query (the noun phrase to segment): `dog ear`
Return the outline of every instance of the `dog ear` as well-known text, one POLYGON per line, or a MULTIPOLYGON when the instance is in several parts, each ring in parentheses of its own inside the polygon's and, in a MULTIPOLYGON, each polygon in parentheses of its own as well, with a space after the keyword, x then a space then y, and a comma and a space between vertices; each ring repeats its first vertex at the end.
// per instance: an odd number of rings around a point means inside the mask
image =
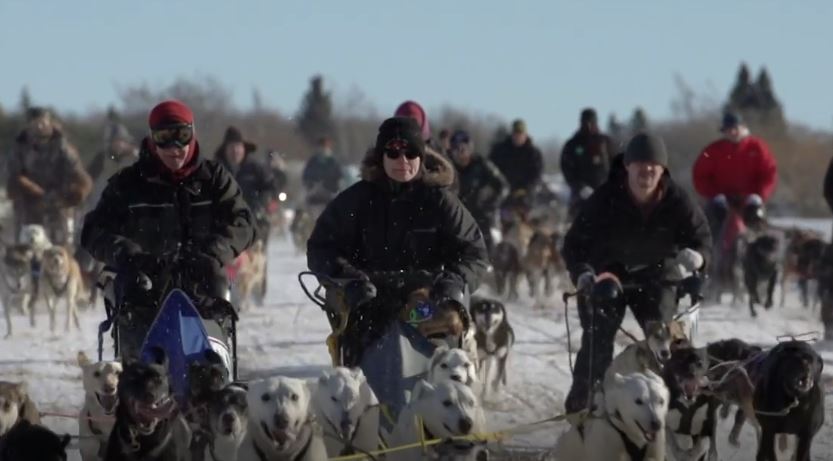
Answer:
POLYGON ((82 367, 89 366, 91 363, 89 359, 86 354, 82 351, 79 351, 77 355, 77 361, 79 366, 82 367))
POLYGON ((61 439, 61 449, 66 450, 68 446, 71 441, 71 435, 69 434, 64 434, 64 435, 61 439))
POLYGON ((415 386, 411 395, 411 401, 417 401, 422 400, 429 397, 434 394, 435 390, 436 390, 434 386, 428 382, 424 380, 419 380, 415 386))
POLYGON ((331 375, 330 376, 329 370, 325 369, 323 369, 321 375, 318 380, 319 385, 324 385, 329 379, 331 375))
POLYGON ((163 366, 166 370, 168 367, 168 358, 166 353, 164 349, 160 347, 154 346, 148 350, 150 357, 150 363, 163 366))
POLYGON ((350 369, 353 378, 360 382, 365 382, 366 378, 364 374, 362 369, 358 367, 350 369))
POLYGON ((223 365, 223 361, 221 357, 217 352, 212 349, 207 349, 204 353, 205 358, 209 364, 218 365, 223 365))
POLYGON ((442 357, 444 353, 450 350, 448 346, 443 344, 436 347, 431 358, 429 365, 429 370, 433 369, 436 364, 442 357))
POLYGON ((28 391, 28 385, 24 382, 20 382, 16 383, 12 383, 12 388, 11 390, 18 403, 22 404, 29 398, 28 391))

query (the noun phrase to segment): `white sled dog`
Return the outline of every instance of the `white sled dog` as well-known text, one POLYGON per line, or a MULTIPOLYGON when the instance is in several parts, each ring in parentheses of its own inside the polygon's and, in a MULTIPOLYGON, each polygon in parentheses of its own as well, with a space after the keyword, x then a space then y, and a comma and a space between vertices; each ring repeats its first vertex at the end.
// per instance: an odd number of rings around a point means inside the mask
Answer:
POLYGON ((237 458, 241 460, 282 461, 324 461, 328 458, 320 427, 315 423, 311 404, 311 392, 308 384, 302 380, 284 377, 273 377, 249 383, 247 398, 249 416, 247 434, 240 447, 237 458))
POLYGON ((662 379, 653 372, 649 371, 645 373, 634 373, 626 375, 614 374, 611 380, 604 386, 604 415, 600 418, 590 418, 571 428, 561 436, 557 443, 555 453, 558 460, 605 461, 631 459, 662 461, 666 460, 665 421, 668 410, 669 392, 662 379))
POLYGON ((474 363, 467 352, 462 349, 456 348, 449 348, 446 346, 439 346, 435 350, 429 363, 428 375, 427 379, 430 383, 435 384, 444 380, 451 380, 456 381, 473 388, 478 384, 478 380, 477 371, 474 363))
POLYGON ((115 422, 115 413, 118 402, 117 392, 119 377, 122 371, 121 362, 107 361, 92 363, 83 352, 78 352, 77 361, 82 373, 82 381, 85 395, 84 404, 79 413, 79 450, 84 461, 91 461, 103 459, 106 452, 106 445, 115 422))
MULTIPOLYGON (((396 425, 388 438, 388 446, 401 446, 419 442, 422 433, 428 439, 445 439, 457 436, 464 436, 482 432, 485 424, 481 407, 473 391, 468 386, 456 381, 446 380, 433 384, 420 379, 413 390, 409 404, 401 411, 396 425)), ((428 457, 423 457, 422 449, 418 447, 396 453, 395 459, 404 461, 430 459, 436 454, 434 447, 429 449, 428 457)))
POLYGON ((369 452, 379 448, 379 422, 380 414, 379 401, 370 387, 362 370, 339 367, 332 370, 325 371, 318 380, 317 387, 312 397, 312 402, 318 423, 322 428, 325 446, 330 457, 336 457, 347 452, 369 452))

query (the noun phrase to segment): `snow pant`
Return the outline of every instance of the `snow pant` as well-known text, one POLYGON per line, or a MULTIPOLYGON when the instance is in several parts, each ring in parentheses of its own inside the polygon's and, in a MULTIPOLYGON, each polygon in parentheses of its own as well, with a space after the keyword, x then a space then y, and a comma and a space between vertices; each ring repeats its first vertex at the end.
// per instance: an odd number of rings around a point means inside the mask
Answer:
POLYGON ((592 391, 597 381, 601 380, 605 372, 612 361, 615 337, 625 315, 626 307, 630 307, 631 311, 644 332, 646 323, 651 320, 671 321, 676 312, 676 293, 673 287, 663 286, 656 283, 646 283, 639 289, 627 290, 624 297, 617 302, 602 306, 591 306, 583 296, 579 296, 578 309, 582 331, 581 346, 576 357, 572 385, 565 402, 565 412, 572 413, 588 408, 592 402, 592 391))

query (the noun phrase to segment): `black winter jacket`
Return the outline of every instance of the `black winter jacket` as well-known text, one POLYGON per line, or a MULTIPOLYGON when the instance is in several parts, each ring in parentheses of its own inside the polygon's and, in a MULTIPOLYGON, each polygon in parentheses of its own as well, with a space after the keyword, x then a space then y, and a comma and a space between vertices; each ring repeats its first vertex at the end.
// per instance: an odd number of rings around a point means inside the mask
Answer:
POLYGON ((605 182, 608 176, 614 151, 610 138, 600 133, 594 133, 580 129, 563 147, 561 157, 561 169, 567 183, 573 193, 576 193, 586 186, 595 189, 605 182))
POLYGON ((364 164, 361 180, 344 191, 330 202, 319 218, 307 246, 308 267, 313 271, 335 277, 351 277, 358 271, 366 272, 403 270, 408 272, 423 270, 433 273, 462 289, 465 283, 473 293, 487 264, 488 258, 481 231, 469 212, 447 188, 453 182, 453 168, 448 161, 439 157, 432 159, 433 170, 423 169, 422 177, 402 186, 388 180, 381 166, 370 161, 372 150, 364 164))
POLYGON ((459 180, 459 196, 461 201, 472 214, 479 217, 490 215, 495 212, 509 192, 509 184, 494 164, 481 156, 475 154, 465 169, 456 164, 459 180))
POLYGON ((245 158, 241 164, 235 167, 226 161, 224 157, 220 156, 219 161, 234 177, 241 191, 245 201, 252 211, 256 214, 264 213, 270 201, 277 196, 276 183, 272 169, 267 165, 256 160, 250 157, 252 153, 247 153, 245 158))
MULTIPOLYGON (((691 198, 688 193, 676 184, 667 171, 662 180, 663 198, 646 219, 633 202, 627 189, 627 173, 624 167, 623 154, 614 158, 609 179, 593 193, 582 208, 565 237, 563 248, 563 256, 574 281, 589 266, 597 272, 614 269, 635 269, 641 266, 658 268, 660 274, 666 260, 675 256, 678 251, 688 247, 699 252, 708 262, 712 241, 707 221, 701 209, 691 198)), ((622 278, 627 278, 627 274, 614 270, 622 278)))
POLYGON ((541 151, 532 144, 532 139, 528 138, 526 143, 521 146, 514 145, 510 135, 506 140, 494 146, 489 158, 497 167, 508 181, 512 192, 522 189, 530 190, 541 181, 543 173, 543 157, 541 151))
POLYGON ((197 144, 196 170, 180 182, 175 182, 164 174, 165 168, 153 154, 144 148, 137 163, 125 168, 111 178, 94 210, 86 215, 81 237, 81 245, 97 259, 111 265, 116 265, 117 255, 138 247, 142 252, 160 256, 174 253, 180 245, 195 248, 209 259, 213 276, 225 278, 222 267, 233 260, 253 242, 254 234, 252 214, 242 197, 239 187, 229 172, 217 162, 201 159, 197 144))

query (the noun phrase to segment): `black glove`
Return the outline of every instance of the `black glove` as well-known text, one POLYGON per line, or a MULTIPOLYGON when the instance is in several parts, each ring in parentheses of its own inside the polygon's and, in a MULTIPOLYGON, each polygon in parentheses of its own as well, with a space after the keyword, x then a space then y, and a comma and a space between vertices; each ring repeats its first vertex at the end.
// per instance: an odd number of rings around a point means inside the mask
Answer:
POLYGON ((703 280, 699 275, 695 274, 684 279, 680 282, 678 294, 678 298, 681 299, 687 295, 690 296, 692 304, 703 300, 702 294, 703 280))
POLYGON ((116 252, 114 259, 119 271, 125 271, 150 275, 156 275, 163 267, 163 263, 160 257, 153 254, 142 251, 137 244, 131 242, 126 244, 116 252))
POLYGON ((365 278, 348 281, 344 288, 344 294, 345 302, 349 308, 349 309, 354 310, 362 306, 375 299, 377 292, 375 285, 365 278))

